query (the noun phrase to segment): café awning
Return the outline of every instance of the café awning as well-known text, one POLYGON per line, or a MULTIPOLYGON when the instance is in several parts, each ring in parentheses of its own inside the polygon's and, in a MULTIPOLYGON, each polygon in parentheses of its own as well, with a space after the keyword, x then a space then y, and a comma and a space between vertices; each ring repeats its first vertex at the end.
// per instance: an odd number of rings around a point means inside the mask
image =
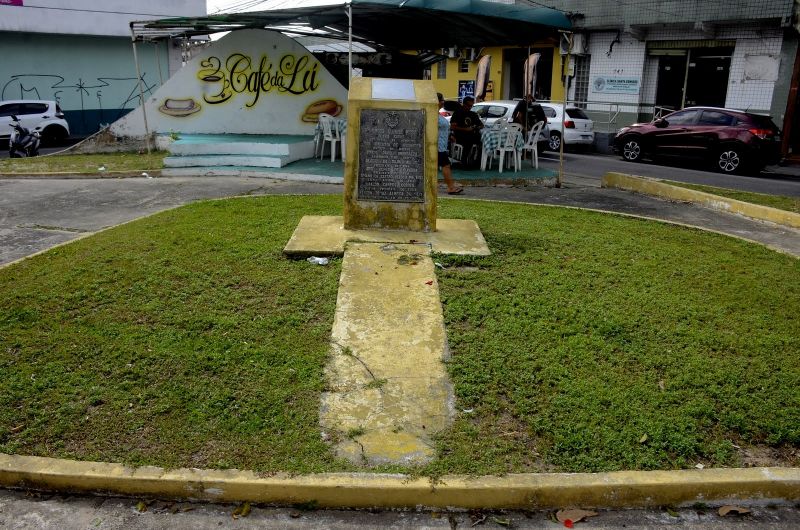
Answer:
POLYGON ((527 45, 546 36, 554 35, 560 30, 570 31, 572 25, 566 13, 548 8, 517 4, 504 4, 479 0, 452 0, 447 2, 432 0, 351 0, 343 3, 261 11, 210 15, 203 17, 181 17, 131 23, 133 36, 137 41, 196 36, 247 28, 275 29, 294 36, 314 35, 347 40, 351 34, 354 41, 378 47, 419 50, 458 47, 478 47, 505 45, 527 45))

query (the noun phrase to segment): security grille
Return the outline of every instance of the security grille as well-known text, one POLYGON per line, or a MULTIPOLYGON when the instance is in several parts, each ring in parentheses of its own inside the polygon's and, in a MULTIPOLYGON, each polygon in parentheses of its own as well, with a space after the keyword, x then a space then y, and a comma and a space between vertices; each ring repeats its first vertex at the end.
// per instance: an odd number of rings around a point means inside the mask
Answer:
POLYGON ((589 82, 589 77, 590 55, 573 56, 575 71, 574 83, 575 89, 574 97, 577 107, 586 108, 586 102, 588 98, 589 82))
POLYGON ((437 63, 437 79, 446 79, 447 64, 447 60, 441 60, 441 61, 437 63))

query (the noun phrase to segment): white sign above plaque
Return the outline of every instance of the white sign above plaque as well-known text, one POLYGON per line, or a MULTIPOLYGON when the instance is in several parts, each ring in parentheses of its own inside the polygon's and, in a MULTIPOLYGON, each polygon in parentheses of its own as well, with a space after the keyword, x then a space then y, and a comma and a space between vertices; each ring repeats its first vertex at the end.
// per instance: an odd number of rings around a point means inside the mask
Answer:
POLYGON ((398 79, 381 79, 377 78, 372 80, 372 99, 397 100, 407 100, 412 101, 416 100, 413 82, 412 80, 398 79))

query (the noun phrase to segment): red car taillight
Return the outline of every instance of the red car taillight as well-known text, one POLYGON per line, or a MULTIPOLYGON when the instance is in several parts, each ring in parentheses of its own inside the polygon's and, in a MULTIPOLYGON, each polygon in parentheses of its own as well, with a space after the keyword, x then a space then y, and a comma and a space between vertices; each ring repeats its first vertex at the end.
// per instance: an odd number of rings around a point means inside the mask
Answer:
POLYGON ((759 138, 763 139, 774 136, 774 132, 770 129, 756 128, 751 128, 747 130, 755 136, 759 137, 759 138))
POLYGON ((575 128, 575 125, 573 121, 571 120, 566 120, 564 123, 565 128, 575 128))

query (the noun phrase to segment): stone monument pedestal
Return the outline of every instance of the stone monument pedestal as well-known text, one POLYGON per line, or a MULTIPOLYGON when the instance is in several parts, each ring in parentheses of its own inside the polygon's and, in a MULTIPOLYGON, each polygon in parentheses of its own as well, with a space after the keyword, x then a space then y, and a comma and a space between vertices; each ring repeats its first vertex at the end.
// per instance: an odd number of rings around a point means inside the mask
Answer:
POLYGON ((475 221, 440 219, 437 227, 437 163, 438 105, 431 81, 357 78, 352 80, 349 101, 344 200, 344 216, 304 216, 283 251, 289 256, 344 255, 331 342, 331 357, 325 370, 330 390, 322 394, 319 420, 324 431, 337 433, 336 454, 357 464, 422 464, 434 457, 433 435, 450 425, 454 416, 452 390, 443 362, 448 350, 433 252, 487 256, 490 252, 475 221))
POLYGON ((351 84, 348 101, 347 153, 344 176, 344 228, 350 230, 379 229, 431 232, 436 230, 438 104, 433 84, 428 81, 399 79, 353 78, 351 84))

